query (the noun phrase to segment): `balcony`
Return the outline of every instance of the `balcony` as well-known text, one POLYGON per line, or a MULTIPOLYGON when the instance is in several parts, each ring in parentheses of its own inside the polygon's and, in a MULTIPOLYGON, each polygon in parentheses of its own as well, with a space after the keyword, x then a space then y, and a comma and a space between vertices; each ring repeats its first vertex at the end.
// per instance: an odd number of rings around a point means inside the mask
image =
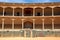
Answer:
POLYGON ((14 29, 22 29, 22 24, 14 24, 14 29))
POLYGON ((52 16, 52 13, 45 13, 44 16, 52 16))
POLYGON ((31 30, 21 30, 17 31, 0 31, 0 37, 33 37, 31 38, 36 37, 60 37, 60 31, 45 31, 33 30, 29 31, 31 30), (32 36, 31 34, 32 32, 32 36))
POLYGON ((21 15, 23 14, 18 12, 13 15, 15 16, 23 16, 21 15))
POLYGON ((47 29, 52 29, 52 24, 44 24, 44 28, 47 29))
POLYGON ((24 37, 24 31, 22 30, 18 31, 0 31, 0 36, 7 37, 24 37))
POLYGON ((12 29, 12 24, 4 24, 4 29, 12 29))
MULTIPOLYGON (((25 13, 23 16, 25 17, 39 17, 43 16, 42 14, 44 13, 35 13, 35 15, 33 16, 33 13, 25 13)), ((1 16, 4 17, 5 16, 6 17, 7 16, 12 17, 13 15, 13 13, 4 13, 4 16, 3 15, 3 13, 0 13, 0 17, 1 16)), ((23 13, 18 13, 20 12, 14 14, 14 16, 18 17, 16 16, 21 17, 22 17, 22 14, 23 13)), ((46 16, 50 17, 49 16, 53 17, 52 14, 45 13, 44 15, 44 17, 46 16)), ((53 15, 57 17, 60 16, 59 12, 58 14, 57 12, 56 14, 53 15)))
POLYGON ((60 29, 60 24, 54 24, 54 28, 56 29, 60 29))
POLYGON ((0 13, 0 16, 3 16, 3 13, 0 13))
POLYGON ((60 13, 54 13, 54 16, 60 16, 60 13))
POLYGON ((13 16, 13 14, 11 13, 6 13, 5 11, 4 16, 13 16))
POLYGON ((42 24, 35 24, 35 29, 42 29, 42 24))
POLYGON ((2 29, 2 24, 0 24, 0 29, 2 29))

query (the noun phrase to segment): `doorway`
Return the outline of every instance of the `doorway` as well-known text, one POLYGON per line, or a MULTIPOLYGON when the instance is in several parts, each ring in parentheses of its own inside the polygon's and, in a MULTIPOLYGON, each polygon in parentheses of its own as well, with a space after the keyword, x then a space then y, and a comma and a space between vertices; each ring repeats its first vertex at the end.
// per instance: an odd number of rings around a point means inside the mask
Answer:
POLYGON ((33 23, 29 21, 26 21, 24 24, 24 28, 27 29, 33 29, 33 23))

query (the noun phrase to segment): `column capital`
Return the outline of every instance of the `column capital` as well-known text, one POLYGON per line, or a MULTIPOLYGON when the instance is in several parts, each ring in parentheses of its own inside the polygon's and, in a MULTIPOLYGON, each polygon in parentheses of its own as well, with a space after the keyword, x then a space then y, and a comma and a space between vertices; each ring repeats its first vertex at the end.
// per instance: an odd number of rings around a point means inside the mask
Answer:
POLYGON ((31 19, 34 20, 36 19, 31 19))
POLYGON ((4 18, 1 20, 6 20, 4 18))
POLYGON ((24 20, 26 19, 22 19, 20 20, 24 20))
POLYGON ((50 8, 55 8, 57 6, 53 6, 50 8))
POLYGON ((24 9, 24 7, 21 8, 24 9))
POLYGON ((4 5, 3 9, 7 8, 5 7, 4 5))
POLYGON ((54 20, 53 18, 52 20, 54 20))
POLYGON ((46 19, 41 19, 44 20, 46 19))
POLYGON ((35 9, 37 7, 32 8, 35 9))
POLYGON ((13 9, 17 7, 12 7, 13 9))
POLYGON ((11 19, 14 20, 16 19, 11 19))
POLYGON ((54 19, 51 20, 54 21, 54 19))
POLYGON ((50 7, 53 9, 55 7, 50 7))

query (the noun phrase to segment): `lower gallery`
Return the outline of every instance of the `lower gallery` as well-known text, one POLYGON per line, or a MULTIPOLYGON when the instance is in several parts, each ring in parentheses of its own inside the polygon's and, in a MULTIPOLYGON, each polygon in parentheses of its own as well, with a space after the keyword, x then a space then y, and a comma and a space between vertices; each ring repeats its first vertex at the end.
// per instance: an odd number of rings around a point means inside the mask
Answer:
POLYGON ((0 5, 0 40, 6 40, 4 39, 8 40, 12 39, 13 40, 41 40, 39 39, 44 40, 46 39, 47 40, 54 40, 52 39, 57 40, 57 39, 60 40, 60 2, 46 3, 5 3, 1 2, 0 5))

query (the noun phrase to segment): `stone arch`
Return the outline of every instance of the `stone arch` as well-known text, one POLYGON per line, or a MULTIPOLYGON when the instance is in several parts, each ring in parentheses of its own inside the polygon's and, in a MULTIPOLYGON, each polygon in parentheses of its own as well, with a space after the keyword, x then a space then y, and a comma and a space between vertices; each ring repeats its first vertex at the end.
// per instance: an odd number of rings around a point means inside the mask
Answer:
POLYGON ((17 7, 17 8, 14 9, 14 15, 17 16, 22 16, 22 8, 17 7))
POLYGON ((33 8, 25 8, 24 11, 24 16, 33 16, 33 8))
POLYGON ((9 7, 6 7, 5 10, 4 15, 8 16, 12 16, 13 14, 13 8, 9 7))
POLYGON ((24 22, 24 28, 33 29, 33 23, 29 21, 25 21, 27 22, 24 22))
POLYGON ((0 7, 0 15, 3 15, 3 9, 4 8, 0 7))
POLYGON ((35 7, 35 16, 42 16, 42 8, 37 7, 36 9, 35 7))
POLYGON ((52 8, 48 7, 47 6, 44 10, 44 15, 47 16, 52 16, 52 8))
POLYGON ((60 7, 55 7, 54 10, 54 15, 57 16, 55 15, 60 15, 60 7))

